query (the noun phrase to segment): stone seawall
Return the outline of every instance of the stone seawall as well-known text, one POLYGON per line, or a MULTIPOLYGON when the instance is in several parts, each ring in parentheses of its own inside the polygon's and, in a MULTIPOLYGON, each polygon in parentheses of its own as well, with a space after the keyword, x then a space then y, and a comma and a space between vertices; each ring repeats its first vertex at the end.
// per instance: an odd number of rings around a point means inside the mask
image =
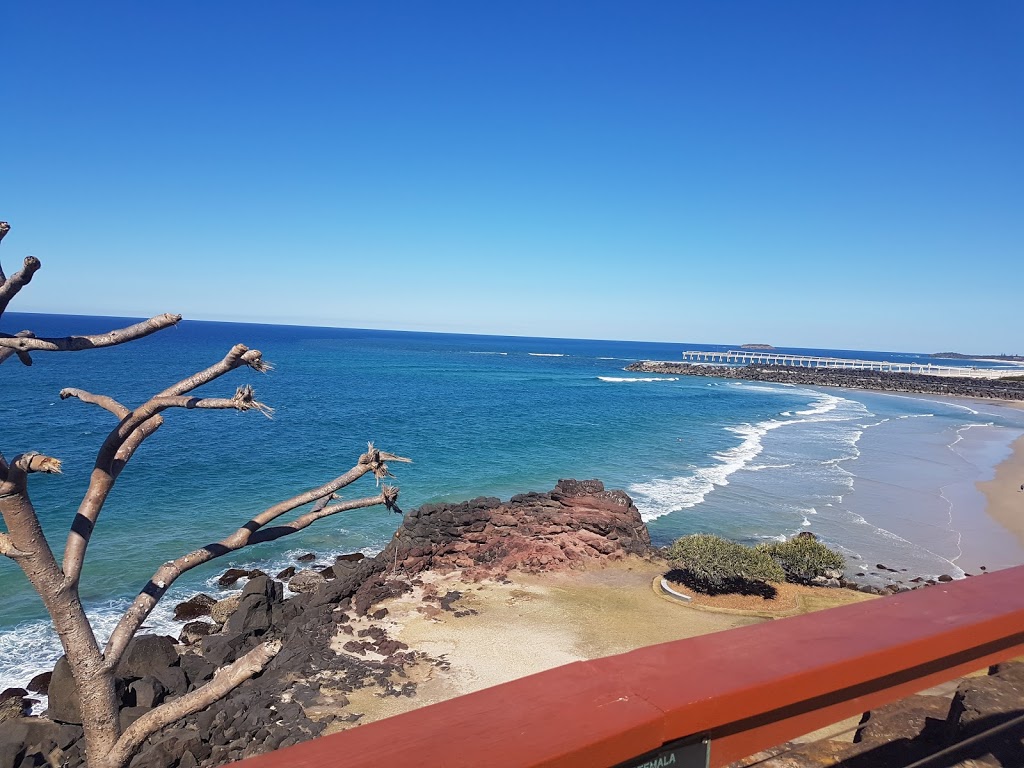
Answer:
POLYGON ((753 381, 816 386, 825 386, 918 394, 928 394, 1024 401, 1024 381, 1000 379, 978 379, 878 371, 822 368, 806 368, 776 365, 749 365, 744 367, 699 365, 659 361, 641 361, 627 366, 626 371, 661 374, 705 376, 753 381))

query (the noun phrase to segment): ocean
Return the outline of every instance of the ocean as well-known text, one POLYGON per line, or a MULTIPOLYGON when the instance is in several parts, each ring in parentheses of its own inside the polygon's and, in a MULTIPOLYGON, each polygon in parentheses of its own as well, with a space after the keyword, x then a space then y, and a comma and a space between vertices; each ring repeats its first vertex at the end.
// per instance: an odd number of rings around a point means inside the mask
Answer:
MULTIPOLYGON (((123 608, 162 562, 227 535, 268 505, 331 479, 353 465, 368 441, 415 462, 393 466, 405 510, 425 503, 550 490, 559 478, 597 478, 632 495, 658 545, 692 532, 707 531, 752 544, 809 530, 847 555, 850 573, 872 570, 877 562, 905 570, 905 577, 961 576, 984 565, 991 570, 1024 562, 1024 550, 986 515, 975 481, 988 479, 1024 429, 1024 411, 987 403, 689 377, 628 374, 622 368, 638 359, 677 360, 684 349, 728 350, 723 344, 679 344, 463 335, 185 321, 176 327, 129 345, 77 354, 37 354, 32 368, 8 360, 0 378, 0 448, 8 458, 30 449, 63 459, 64 475, 32 477, 31 495, 53 546, 60 551, 101 442, 116 420, 105 410, 57 397, 64 386, 107 394, 132 407, 172 383, 217 361, 238 341, 259 349, 275 368, 269 375, 239 370, 200 390, 201 395, 228 396, 243 382, 254 385, 259 399, 276 408, 272 420, 255 412, 169 411, 164 425, 140 450, 119 480, 95 531, 82 581, 82 596, 101 636, 110 631, 123 608)), ((327 565, 337 553, 380 551, 399 523, 398 516, 373 508, 329 518, 294 536, 219 559, 182 577, 150 619, 150 630, 177 634, 171 615, 175 603, 199 591, 223 595, 215 580, 228 567, 258 567, 273 575, 307 551, 327 565)), ((39 601, 14 563, 0 557, 0 691, 51 667, 61 652, 39 601)), ((39 336, 99 332, 130 323, 124 319, 6 313, 3 331, 32 327, 39 336)), ((927 361, 924 354, 785 349, 789 352, 909 362, 927 361)), ((366 477, 346 491, 346 498, 372 494, 375 482, 366 477)))

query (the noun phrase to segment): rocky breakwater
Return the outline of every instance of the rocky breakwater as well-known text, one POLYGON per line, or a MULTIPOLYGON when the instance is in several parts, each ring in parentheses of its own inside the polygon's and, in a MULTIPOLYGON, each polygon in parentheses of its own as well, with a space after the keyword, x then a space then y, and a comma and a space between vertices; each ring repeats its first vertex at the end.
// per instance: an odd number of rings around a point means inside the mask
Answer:
MULTIPOLYGON (((132 761, 133 768, 194 768, 219 765, 279 748, 356 723, 364 714, 352 701, 368 690, 378 697, 414 697, 422 668, 443 672, 448 665, 389 636, 388 610, 379 603, 423 585, 426 572, 460 573, 464 580, 504 579, 514 571, 534 573, 573 569, 652 551, 648 532, 630 498, 620 491, 606 491, 599 481, 561 480, 552 492, 522 494, 506 502, 491 497, 459 503, 427 505, 409 513, 386 548, 378 556, 344 555, 327 563, 311 552, 274 578, 256 571, 229 570, 220 581, 227 588, 246 578, 242 592, 221 597, 201 595, 177 606, 177 615, 187 622, 179 638, 139 636, 133 642, 120 669, 121 720, 123 728, 154 707, 198 688, 223 666, 267 639, 280 639, 283 648, 262 674, 244 683, 220 701, 169 726, 149 739, 132 761)), ((26 717, 27 691, 18 689, 0 696, 0 768, 53 764, 74 768, 84 762, 80 711, 67 663, 61 660, 48 680, 34 682, 49 694, 49 709, 44 717, 26 717)), ((461 616, 458 591, 442 595, 421 589, 427 610, 461 616)))
POLYGON ((698 365, 660 361, 642 361, 626 366, 625 371, 660 374, 705 376, 730 379, 814 386, 825 386, 893 392, 1001 399, 1024 401, 1024 380, 980 379, 964 377, 938 376, 911 373, 827 368, 807 368, 777 365, 722 366, 698 365))

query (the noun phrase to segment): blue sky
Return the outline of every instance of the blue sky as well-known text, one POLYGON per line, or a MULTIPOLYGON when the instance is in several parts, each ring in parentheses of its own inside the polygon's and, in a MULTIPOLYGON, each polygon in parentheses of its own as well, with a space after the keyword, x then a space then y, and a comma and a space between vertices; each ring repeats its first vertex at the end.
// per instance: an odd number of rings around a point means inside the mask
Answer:
POLYGON ((0 214, 15 227, 0 252, 8 269, 29 252, 43 259, 44 269, 11 309, 139 316, 172 311, 194 318, 459 332, 925 351, 1024 352, 1024 4, 1017 2, 722 2, 33 3, 10 0, 3 13, 0 214))

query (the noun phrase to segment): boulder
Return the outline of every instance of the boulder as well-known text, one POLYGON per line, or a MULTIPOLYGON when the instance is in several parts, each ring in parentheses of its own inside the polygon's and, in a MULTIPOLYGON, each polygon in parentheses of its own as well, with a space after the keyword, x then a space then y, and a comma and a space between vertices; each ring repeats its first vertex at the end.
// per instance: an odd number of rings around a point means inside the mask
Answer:
POLYGON ((217 631, 217 626, 211 622, 201 621, 191 621, 184 625, 178 639, 182 644, 191 645, 197 643, 204 637, 212 634, 217 631))
POLYGON ((49 719, 57 722, 81 725, 82 721, 78 696, 70 666, 64 655, 58 661, 52 673, 47 693, 48 697, 48 704, 47 715, 49 719))
POLYGON ((199 654, 193 653, 185 653, 180 658, 180 667, 185 674, 191 688, 199 687, 204 682, 212 678, 216 670, 216 666, 199 654))
POLYGON ((217 624, 223 625, 237 608, 241 599, 241 595, 234 595, 217 602, 211 609, 210 614, 211 619, 217 624))
POLYGON ((9 688, 0 693, 0 722, 21 717, 30 714, 31 706, 27 697, 28 691, 20 688, 9 688))
POLYGON ((49 685, 52 672, 43 672, 32 678, 27 685, 28 691, 39 694, 46 695, 49 685))
POLYGON ((266 574, 257 569, 250 570, 235 568, 228 568, 218 580, 218 584, 223 587, 230 587, 237 583, 240 579, 245 578, 252 579, 266 574))
POLYGON ((304 569, 295 573, 293 577, 289 580, 288 586, 291 591, 299 593, 306 593, 315 591, 327 580, 319 573, 310 569, 304 569))
POLYGON ((316 554, 311 552, 302 555, 296 558, 297 562, 303 563, 312 562, 316 560, 316 554))
POLYGON ((148 635, 138 635, 130 641, 117 668, 117 676, 124 678, 161 677, 161 673, 168 668, 179 663, 175 640, 168 636, 148 635))
POLYGON ((962 740, 970 737, 1019 713, 1024 697, 1024 681, 1004 678, 998 674, 985 677, 967 678, 960 683, 949 708, 946 724, 953 739, 962 740))
POLYGON ((289 579, 295 575, 297 569, 293 566, 289 566, 277 574, 275 578, 279 580, 283 580, 285 581, 289 579))
POLYGON ((174 617, 175 621, 190 621, 205 616, 209 616, 211 608, 217 603, 216 599, 204 593, 200 593, 186 601, 178 604, 175 608, 174 617))
POLYGON ((216 667, 220 667, 237 659, 244 651, 246 640, 246 636, 240 633, 221 633, 203 638, 202 643, 202 654, 204 659, 216 667))

